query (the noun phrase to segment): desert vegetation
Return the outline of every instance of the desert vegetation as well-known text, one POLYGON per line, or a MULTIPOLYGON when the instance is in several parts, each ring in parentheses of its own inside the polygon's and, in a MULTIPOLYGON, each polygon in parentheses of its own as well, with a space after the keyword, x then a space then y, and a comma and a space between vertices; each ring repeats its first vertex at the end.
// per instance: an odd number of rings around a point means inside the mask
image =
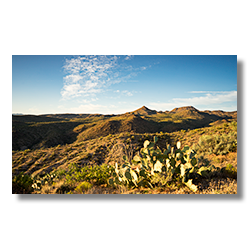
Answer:
POLYGON ((186 107, 173 110, 169 112, 157 112, 143 107, 135 111, 120 115, 97 115, 83 114, 79 115, 69 114, 34 116, 13 116, 12 183, 13 193, 54 194, 237 194, 237 112, 210 111, 202 112, 192 107, 186 107))

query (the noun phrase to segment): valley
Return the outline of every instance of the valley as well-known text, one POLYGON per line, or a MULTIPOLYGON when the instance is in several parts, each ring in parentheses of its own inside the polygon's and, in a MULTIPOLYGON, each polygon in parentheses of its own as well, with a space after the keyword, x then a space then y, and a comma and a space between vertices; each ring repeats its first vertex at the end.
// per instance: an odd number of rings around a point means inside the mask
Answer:
MULTIPOLYGON (((91 186, 84 191, 76 188, 83 182, 85 177, 76 181, 67 181, 67 177, 72 169, 76 172, 81 169, 91 169, 95 166, 102 166, 105 170, 114 168, 115 164, 122 165, 124 161, 124 154, 131 165, 134 156, 138 155, 146 140, 153 141, 157 136, 157 146, 161 151, 169 144, 174 148, 178 141, 184 146, 188 146, 196 151, 200 166, 213 166, 217 169, 214 173, 214 177, 209 180, 197 180, 197 187, 199 187, 195 193, 237 193, 237 178, 231 173, 237 173, 237 112, 209 111, 200 111, 191 106, 176 108, 171 111, 159 112, 144 106, 134 111, 118 115, 86 114, 64 114, 32 115, 12 115, 12 170, 14 179, 21 175, 29 176, 33 186, 36 180, 53 173, 61 173, 61 178, 57 177, 57 181, 48 182, 39 189, 30 188, 28 193, 161 193, 193 193, 184 185, 179 186, 174 182, 170 182, 165 185, 155 184, 152 189, 146 186, 140 187, 109 185, 108 179, 98 184, 95 178, 87 179, 91 186), (207 153, 206 144, 202 150, 198 146, 205 141, 213 148, 207 153), (215 138, 222 147, 216 150, 216 145, 211 145, 211 138, 215 138), (216 176, 215 172, 219 169, 224 170, 216 176), (225 141, 219 143, 220 138, 225 141), (61 187, 67 186, 65 190, 61 187), (201 138, 205 138, 202 142, 201 138)), ((18 185, 14 180, 13 193, 27 192, 18 185)))

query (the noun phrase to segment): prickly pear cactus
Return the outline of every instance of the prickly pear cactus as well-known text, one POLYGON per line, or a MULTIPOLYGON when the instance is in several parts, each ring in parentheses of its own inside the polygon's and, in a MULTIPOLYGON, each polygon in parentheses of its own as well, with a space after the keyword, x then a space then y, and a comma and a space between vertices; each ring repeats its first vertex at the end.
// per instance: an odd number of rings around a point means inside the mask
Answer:
POLYGON ((210 169, 204 167, 199 169, 195 151, 186 146, 181 150, 181 144, 178 140, 177 144, 176 149, 168 145, 163 151, 158 147, 156 145, 158 139, 155 135, 153 142, 146 140, 143 145, 140 151, 133 157, 132 164, 130 164, 125 156, 123 158, 125 163, 120 166, 116 163, 115 170, 113 177, 109 179, 109 185, 126 185, 134 187, 142 186, 146 186, 152 188, 154 186, 152 182, 153 177, 157 174, 161 174, 164 176, 172 176, 171 180, 179 180, 194 192, 198 191, 196 186, 192 183, 192 174, 196 173, 202 176, 206 176, 210 169))

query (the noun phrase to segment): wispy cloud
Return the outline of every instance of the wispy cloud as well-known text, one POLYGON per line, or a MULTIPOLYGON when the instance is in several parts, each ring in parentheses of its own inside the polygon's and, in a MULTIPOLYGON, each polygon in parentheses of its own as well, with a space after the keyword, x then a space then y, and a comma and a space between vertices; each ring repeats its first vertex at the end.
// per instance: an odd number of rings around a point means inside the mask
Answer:
POLYGON ((123 90, 125 91, 122 91, 122 93, 128 96, 133 96, 133 93, 127 90, 123 90))
POLYGON ((231 102, 236 102, 237 100, 237 91, 192 91, 189 93, 201 94, 203 95, 187 98, 174 98, 169 102, 165 103, 155 102, 150 103, 150 107, 151 107, 157 110, 172 110, 173 108, 185 106, 194 106, 198 108, 202 109, 203 106, 211 106, 224 107, 218 109, 229 110, 235 110, 238 108, 232 105, 228 106, 225 104, 231 102))
POLYGON ((122 95, 129 96, 133 96, 136 92, 137 94, 137 91, 133 91, 123 90, 115 90, 112 92, 117 93, 119 94, 114 97, 110 97, 114 99, 120 98, 122 95))
MULTIPOLYGON (((112 84, 117 84, 121 82, 125 82, 137 75, 141 71, 146 69, 146 67, 136 68, 124 63, 120 65, 118 56, 79 56, 71 59, 66 59, 63 67, 65 74, 63 81, 63 87, 61 91, 61 95, 63 99, 70 99, 82 96, 87 96, 94 95, 103 91, 108 86, 112 84)), ((124 60, 131 60, 134 56, 126 56, 124 60)))
POLYGON ((61 92, 63 99, 67 99, 76 97, 87 94, 92 94, 101 92, 102 87, 114 76, 112 69, 116 67, 118 58, 115 56, 79 56, 76 58, 66 59, 63 67, 66 75, 63 79, 64 80, 64 84, 63 88, 61 92))
POLYGON ((130 60, 135 56, 131 55, 127 55, 125 58, 125 60, 130 60))

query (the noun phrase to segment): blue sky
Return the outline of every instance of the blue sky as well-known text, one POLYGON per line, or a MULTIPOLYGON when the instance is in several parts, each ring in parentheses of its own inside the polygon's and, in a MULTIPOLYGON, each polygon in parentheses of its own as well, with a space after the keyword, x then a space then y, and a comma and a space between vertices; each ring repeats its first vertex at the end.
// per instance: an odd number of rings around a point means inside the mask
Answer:
POLYGON ((104 56, 29 56, 16 55, 12 57, 12 113, 35 114, 68 113, 88 113, 119 114, 137 109, 144 105, 151 109, 164 111, 183 106, 193 106, 200 110, 214 110, 237 111, 237 56, 145 56, 138 55, 132 56, 128 55, 104 56))

